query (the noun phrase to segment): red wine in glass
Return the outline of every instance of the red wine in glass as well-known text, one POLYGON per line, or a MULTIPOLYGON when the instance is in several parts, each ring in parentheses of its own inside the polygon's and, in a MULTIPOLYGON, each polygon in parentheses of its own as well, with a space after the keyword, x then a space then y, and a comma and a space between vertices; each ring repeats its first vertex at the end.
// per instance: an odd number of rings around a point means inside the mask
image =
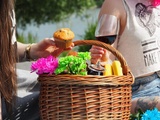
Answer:
POLYGON ((109 36, 96 36, 96 39, 99 41, 103 42, 107 44, 111 44, 110 45, 114 43, 116 39, 117 35, 111 35, 109 36))

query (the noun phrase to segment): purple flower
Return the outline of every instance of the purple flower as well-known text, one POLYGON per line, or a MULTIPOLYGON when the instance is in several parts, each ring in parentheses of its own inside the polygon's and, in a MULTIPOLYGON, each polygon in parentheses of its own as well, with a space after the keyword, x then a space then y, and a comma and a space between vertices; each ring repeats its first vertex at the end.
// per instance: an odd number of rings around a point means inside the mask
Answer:
POLYGON ((49 74, 53 74, 55 70, 58 66, 58 59, 57 59, 54 57, 50 55, 51 56, 49 56, 45 58, 40 58, 36 61, 31 64, 31 72, 35 72, 35 70, 38 75, 45 73, 49 74))

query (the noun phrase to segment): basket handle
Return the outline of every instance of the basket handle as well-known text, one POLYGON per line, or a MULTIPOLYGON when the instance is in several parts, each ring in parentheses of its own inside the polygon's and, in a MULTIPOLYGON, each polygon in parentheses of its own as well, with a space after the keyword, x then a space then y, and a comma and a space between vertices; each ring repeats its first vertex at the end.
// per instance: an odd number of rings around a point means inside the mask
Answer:
POLYGON ((120 52, 110 45, 99 41, 97 40, 77 40, 73 42, 74 44, 74 46, 85 45, 95 45, 106 49, 112 53, 115 57, 117 57, 121 64, 123 70, 123 74, 126 75, 127 75, 128 72, 130 72, 128 68, 128 66, 124 58, 120 52))

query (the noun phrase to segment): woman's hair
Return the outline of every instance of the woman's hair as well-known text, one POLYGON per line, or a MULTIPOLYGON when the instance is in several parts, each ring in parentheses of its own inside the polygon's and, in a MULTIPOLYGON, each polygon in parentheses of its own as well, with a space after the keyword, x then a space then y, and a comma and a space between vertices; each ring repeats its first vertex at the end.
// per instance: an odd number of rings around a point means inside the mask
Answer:
POLYGON ((16 74, 15 70, 16 64, 16 52, 15 54, 16 49, 14 45, 12 43, 12 22, 11 17, 13 13, 14 7, 14 0, 0 0, 0 91, 6 102, 12 105, 13 101, 14 101, 14 97, 16 94, 16 74))

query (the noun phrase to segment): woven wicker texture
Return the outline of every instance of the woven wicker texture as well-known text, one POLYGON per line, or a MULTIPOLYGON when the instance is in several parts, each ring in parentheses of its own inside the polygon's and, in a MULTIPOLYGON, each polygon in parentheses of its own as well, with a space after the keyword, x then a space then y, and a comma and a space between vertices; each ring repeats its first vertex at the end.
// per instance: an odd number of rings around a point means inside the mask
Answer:
POLYGON ((129 120, 131 103, 131 86, 134 81, 134 79, 123 57, 116 49, 109 45, 95 40, 79 40, 74 42, 75 46, 84 45, 96 45, 104 48, 108 50, 117 57, 117 58, 121 63, 123 70, 123 76, 113 76, 115 75, 109 76, 87 75, 88 76, 72 75, 39 75, 38 79, 41 85, 40 94, 40 111, 42 120, 129 120))

